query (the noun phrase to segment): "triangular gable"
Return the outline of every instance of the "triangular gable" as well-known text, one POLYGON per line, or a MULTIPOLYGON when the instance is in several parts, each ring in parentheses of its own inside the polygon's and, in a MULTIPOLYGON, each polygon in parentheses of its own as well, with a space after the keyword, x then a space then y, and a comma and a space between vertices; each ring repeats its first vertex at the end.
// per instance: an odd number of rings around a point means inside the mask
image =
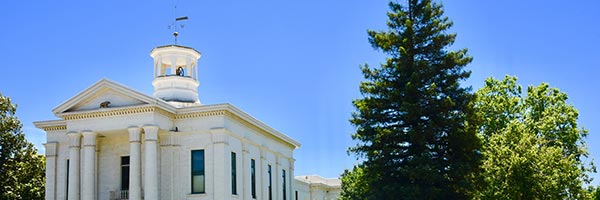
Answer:
POLYGON ((148 96, 144 94, 122 85, 106 79, 102 79, 88 88, 71 98, 54 109, 53 110, 54 114, 58 116, 59 115, 65 113, 79 111, 95 110, 104 108, 103 102, 110 102, 107 106, 107 108, 123 107, 128 106, 134 106, 148 104, 157 104, 164 108, 171 108, 166 110, 172 110, 172 106, 168 105, 167 103, 160 99, 148 96))

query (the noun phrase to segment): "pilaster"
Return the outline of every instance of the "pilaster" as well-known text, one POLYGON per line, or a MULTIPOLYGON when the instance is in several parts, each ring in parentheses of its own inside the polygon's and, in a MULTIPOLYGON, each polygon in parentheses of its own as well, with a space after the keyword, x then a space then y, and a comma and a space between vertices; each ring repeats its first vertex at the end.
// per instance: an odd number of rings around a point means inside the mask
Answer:
POLYGON ((230 176, 227 176, 227 171, 229 171, 225 164, 229 154, 227 147, 229 144, 227 133, 225 128, 216 128, 210 130, 212 136, 213 144, 213 168, 213 175, 214 173, 213 181, 214 199, 230 199, 231 192, 227 189, 231 187, 225 183, 228 181, 216 181, 219 180, 225 180, 230 176))
POLYGON ((45 148, 46 158, 46 188, 45 186, 46 192, 46 200, 55 200, 56 198, 56 175, 57 153, 58 143, 56 142, 49 142, 44 144, 45 148))
POLYGON ((268 180, 267 178, 268 162, 266 158, 265 147, 263 146, 259 146, 260 154, 260 172, 260 177, 259 179, 261 184, 259 186, 261 193, 262 194, 258 196, 260 199, 268 199, 268 180))
POLYGON ((276 194, 277 199, 283 199, 283 193, 282 189, 283 185, 282 178, 282 168, 280 155, 277 152, 275 155, 276 158, 275 171, 273 179, 274 180, 274 184, 273 191, 274 189, 274 194, 276 194))
POLYGON ((288 176, 288 189, 286 190, 289 195, 288 194, 288 199, 290 199, 291 200, 294 194, 293 187, 294 189, 294 167, 295 159, 291 158, 288 158, 288 165, 289 169, 288 176))
POLYGON ((160 135, 160 153, 161 157, 160 162, 160 180, 161 184, 160 187, 160 191, 161 199, 174 199, 176 194, 175 191, 176 187, 175 186, 178 180, 175 174, 176 169, 175 167, 177 163, 175 161, 178 154, 176 155, 177 152, 173 149, 177 146, 176 139, 176 131, 170 131, 160 135))

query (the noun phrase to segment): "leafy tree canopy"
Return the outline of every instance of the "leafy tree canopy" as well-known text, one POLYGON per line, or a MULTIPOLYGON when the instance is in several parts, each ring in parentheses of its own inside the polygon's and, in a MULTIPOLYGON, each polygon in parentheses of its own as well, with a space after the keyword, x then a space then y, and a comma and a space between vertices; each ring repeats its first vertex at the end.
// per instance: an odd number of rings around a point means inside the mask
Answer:
POLYGON ((17 200, 25 200, 44 199, 45 191, 45 160, 43 155, 39 155, 33 145, 26 140, 24 134, 21 130, 22 125, 15 115, 16 111, 16 106, 12 104, 10 98, 0 95, 0 199, 17 200))
POLYGON ((479 175, 479 179, 482 183, 476 192, 475 197, 482 199, 586 199, 592 196, 584 187, 584 183, 589 183, 590 179, 586 173, 595 171, 593 165, 587 165, 584 159, 588 155, 584 139, 588 132, 577 125, 578 111, 571 105, 566 102, 568 96, 556 88, 551 88, 547 83, 543 83, 538 86, 528 86, 526 96, 522 95, 521 86, 517 84, 517 77, 506 76, 502 81, 490 78, 485 81, 484 87, 477 91, 474 106, 481 122, 479 134, 483 142, 483 150, 482 171, 479 175))

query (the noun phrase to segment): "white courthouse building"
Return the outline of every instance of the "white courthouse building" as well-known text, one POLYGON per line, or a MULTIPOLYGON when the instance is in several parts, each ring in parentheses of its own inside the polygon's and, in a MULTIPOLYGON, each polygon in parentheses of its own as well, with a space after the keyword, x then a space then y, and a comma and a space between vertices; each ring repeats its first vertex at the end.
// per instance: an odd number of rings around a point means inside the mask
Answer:
POLYGON ((339 179, 325 179, 318 176, 294 176, 294 149, 301 147, 299 142, 272 128, 230 104, 205 105, 200 103, 197 90, 199 85, 197 70, 200 53, 193 48, 176 45, 154 47, 150 55, 154 60, 154 67, 148 66, 148 70, 154 69, 154 94, 150 96, 104 78, 58 106, 52 112, 60 119, 34 122, 35 126, 45 131, 47 136, 46 149, 46 200, 113 200, 117 199, 176 200, 195 199, 199 200, 244 199, 284 200, 309 199, 335 199, 339 196, 340 184, 339 179))

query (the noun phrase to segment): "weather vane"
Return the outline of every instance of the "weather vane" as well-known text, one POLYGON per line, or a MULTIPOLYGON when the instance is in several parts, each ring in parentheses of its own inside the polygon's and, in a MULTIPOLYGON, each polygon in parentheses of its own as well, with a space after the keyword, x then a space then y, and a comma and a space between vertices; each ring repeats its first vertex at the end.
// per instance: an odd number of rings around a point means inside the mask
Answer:
MULTIPOLYGON (((179 28, 183 29, 185 25, 177 23, 180 21, 188 20, 188 17, 186 16, 182 16, 184 17, 179 17, 175 18, 175 22, 174 20, 171 25, 168 26, 169 29, 173 29, 175 31, 173 32, 174 40, 175 44, 177 44, 177 38, 179 34, 178 31, 179 28)), ((177 7, 177 6, 175 6, 174 8, 176 11, 177 7)))

